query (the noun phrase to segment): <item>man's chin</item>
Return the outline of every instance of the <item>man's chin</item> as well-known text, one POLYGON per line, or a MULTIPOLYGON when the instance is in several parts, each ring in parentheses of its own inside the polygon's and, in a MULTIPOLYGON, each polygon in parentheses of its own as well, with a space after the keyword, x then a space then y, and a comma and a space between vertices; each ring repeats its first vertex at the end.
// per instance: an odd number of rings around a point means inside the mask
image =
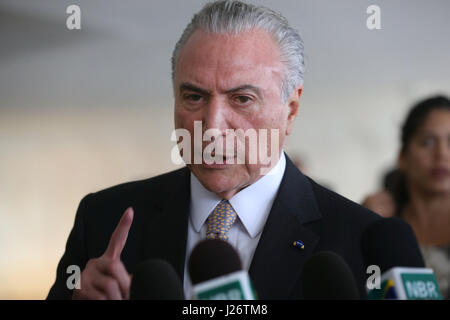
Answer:
POLYGON ((237 171, 238 169, 236 164, 218 163, 212 162, 214 163, 208 163, 204 162, 200 164, 191 164, 186 166, 195 174, 208 174, 208 175, 212 174, 233 175, 232 171, 237 171), (223 171, 225 172, 220 172, 223 171))
POLYGON ((234 194, 238 191, 240 183, 239 183, 245 175, 245 174, 240 173, 236 165, 222 165, 218 164, 206 166, 202 164, 200 165, 188 165, 189 168, 196 177, 205 188, 209 191, 222 196, 229 193, 234 194))

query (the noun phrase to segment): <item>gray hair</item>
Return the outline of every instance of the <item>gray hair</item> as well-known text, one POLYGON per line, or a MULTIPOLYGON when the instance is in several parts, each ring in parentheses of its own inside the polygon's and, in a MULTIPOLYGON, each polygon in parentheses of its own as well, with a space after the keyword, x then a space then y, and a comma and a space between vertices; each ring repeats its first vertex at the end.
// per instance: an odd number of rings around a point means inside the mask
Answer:
POLYGON ((290 95, 295 88, 303 83, 304 63, 304 59, 303 52, 304 48, 302 39, 298 32, 289 25, 287 19, 280 14, 268 8, 254 5, 234 0, 222 0, 208 3, 203 7, 201 11, 194 15, 191 21, 187 26, 175 47, 172 56, 172 80, 174 83, 176 67, 180 51, 194 32, 198 29, 213 33, 222 33, 237 34, 241 32, 258 28, 266 31, 273 36, 279 46, 281 53, 281 61, 285 66, 285 71, 281 83, 281 91, 283 103, 287 102, 290 95))

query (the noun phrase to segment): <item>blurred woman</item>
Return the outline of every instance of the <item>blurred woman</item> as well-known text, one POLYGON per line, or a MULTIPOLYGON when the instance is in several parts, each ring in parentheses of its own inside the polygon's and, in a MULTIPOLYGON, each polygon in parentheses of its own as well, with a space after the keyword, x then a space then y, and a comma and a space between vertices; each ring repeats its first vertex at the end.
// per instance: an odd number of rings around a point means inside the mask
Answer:
POLYGON ((385 182, 386 189, 366 198, 363 205, 385 217, 398 216, 406 220, 411 226, 421 247, 427 266, 433 268, 436 274, 441 291, 444 298, 449 298, 450 266, 450 100, 442 96, 437 96, 422 101, 413 107, 408 115, 402 128, 401 137, 401 149, 398 157, 397 170, 391 172, 388 177, 390 184, 385 182))

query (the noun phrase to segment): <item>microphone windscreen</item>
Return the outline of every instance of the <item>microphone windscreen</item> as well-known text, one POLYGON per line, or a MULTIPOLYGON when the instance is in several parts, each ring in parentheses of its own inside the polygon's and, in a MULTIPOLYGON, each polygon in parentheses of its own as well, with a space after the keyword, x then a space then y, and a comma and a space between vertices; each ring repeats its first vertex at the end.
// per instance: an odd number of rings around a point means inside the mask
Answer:
POLYGON ((352 272, 342 257, 331 251, 321 251, 310 258, 305 264, 302 271, 302 280, 304 299, 309 300, 336 300, 359 299, 358 290, 352 272))
POLYGON ((139 264, 136 268, 133 274, 130 289, 130 300, 184 300, 183 286, 176 272, 168 262, 157 259, 149 259, 139 264))
POLYGON ((188 266, 191 280, 194 285, 218 277, 234 272, 242 270, 240 258, 232 246, 225 241, 217 239, 207 239, 209 240, 204 240, 198 243, 191 253, 188 266))
POLYGON ((412 229, 406 222, 399 218, 383 218, 369 225, 364 231, 361 238, 361 247, 364 260, 366 266, 373 265, 379 266, 382 273, 394 267, 413 267, 424 268, 424 263, 420 249, 412 229))

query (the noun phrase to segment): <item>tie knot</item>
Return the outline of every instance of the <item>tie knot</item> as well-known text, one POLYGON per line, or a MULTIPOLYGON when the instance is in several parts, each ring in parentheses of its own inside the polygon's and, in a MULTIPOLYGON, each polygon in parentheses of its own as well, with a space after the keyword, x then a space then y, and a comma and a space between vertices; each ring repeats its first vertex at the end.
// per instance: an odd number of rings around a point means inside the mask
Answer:
POLYGON ((226 241, 228 240, 227 233, 235 221, 237 216, 237 214, 234 210, 230 203, 226 200, 222 200, 215 208, 208 218, 207 222, 207 226, 206 239, 220 239, 226 241))

